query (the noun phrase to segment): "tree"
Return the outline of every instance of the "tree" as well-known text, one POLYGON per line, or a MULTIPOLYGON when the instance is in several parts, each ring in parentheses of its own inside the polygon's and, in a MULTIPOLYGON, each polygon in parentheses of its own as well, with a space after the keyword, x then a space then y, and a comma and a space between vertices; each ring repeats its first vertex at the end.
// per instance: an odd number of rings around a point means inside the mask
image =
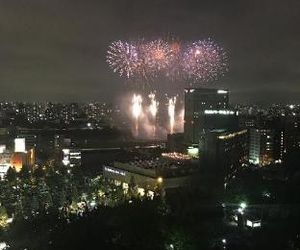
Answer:
POLYGON ((43 178, 45 176, 45 172, 41 166, 38 167, 38 168, 34 170, 34 174, 33 172, 35 178, 43 178))
POLYGON ((30 175, 30 169, 28 165, 24 165, 19 173, 19 176, 23 179, 29 179, 30 175))
POLYGON ((178 229, 173 229, 169 234, 167 238, 166 249, 171 250, 175 250, 173 249, 180 250, 189 250, 196 249, 196 247, 193 243, 189 236, 182 230, 178 229))
POLYGON ((4 228, 8 225, 7 221, 8 217, 7 212, 5 208, 6 207, 1 206, 0 209, 0 228, 4 228))
POLYGON ((7 172, 6 174, 6 178, 10 184, 11 183, 12 183, 16 181, 17 174, 15 168, 10 167, 7 172))

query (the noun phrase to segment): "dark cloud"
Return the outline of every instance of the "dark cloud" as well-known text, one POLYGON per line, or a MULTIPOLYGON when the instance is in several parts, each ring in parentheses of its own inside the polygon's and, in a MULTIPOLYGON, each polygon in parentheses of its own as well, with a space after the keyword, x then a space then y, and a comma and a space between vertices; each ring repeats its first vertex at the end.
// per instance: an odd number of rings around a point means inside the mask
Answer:
POLYGON ((159 0, 80 0, 0 0, 0 99, 21 100, 110 100, 124 89, 123 80, 111 72, 105 62, 105 50, 112 40, 124 38, 128 39, 140 36, 152 36, 173 34, 183 39, 189 40, 206 37, 211 37, 218 41, 230 52, 230 72, 215 85, 231 88, 233 101, 291 101, 300 99, 299 77, 300 73, 300 34, 298 26, 300 22, 300 1, 296 0, 283 1, 279 0, 226 1, 209 0, 205 1, 159 0), (265 98, 267 93, 272 93, 272 97, 265 98))

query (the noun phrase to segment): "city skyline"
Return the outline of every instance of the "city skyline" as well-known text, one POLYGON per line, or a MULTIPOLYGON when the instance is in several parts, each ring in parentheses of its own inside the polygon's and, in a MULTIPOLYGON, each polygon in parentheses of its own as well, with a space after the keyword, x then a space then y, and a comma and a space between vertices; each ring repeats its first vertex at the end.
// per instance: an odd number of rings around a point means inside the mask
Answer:
POLYGON ((2 45, 0 49, 1 59, 0 66, 1 100, 32 101, 38 100, 61 101, 86 101, 95 100, 104 101, 116 99, 129 87, 121 78, 111 72, 105 62, 106 47, 113 41, 119 39, 134 39, 139 37, 174 36, 188 41, 210 37, 222 45, 229 53, 229 72, 217 82, 204 86, 230 88, 232 102, 256 102, 261 103, 282 102, 291 103, 299 100, 300 88, 298 84, 299 67, 297 47, 299 39, 297 24, 299 20, 299 3, 293 0, 286 3, 279 1, 252 1, 246 4, 235 1, 226 2, 218 1, 213 3, 206 1, 145 1, 103 2, 90 0, 88 4, 78 1, 17 1, 13 0, 0 2, 1 37, 2 45))
POLYGON ((0 0, 0 250, 20 249, 67 250, 99 249, 114 250, 192 250, 196 249, 219 250, 253 249, 300 250, 300 195, 300 57, 299 46, 300 0, 254 0, 250 1, 222 0, 0 0))

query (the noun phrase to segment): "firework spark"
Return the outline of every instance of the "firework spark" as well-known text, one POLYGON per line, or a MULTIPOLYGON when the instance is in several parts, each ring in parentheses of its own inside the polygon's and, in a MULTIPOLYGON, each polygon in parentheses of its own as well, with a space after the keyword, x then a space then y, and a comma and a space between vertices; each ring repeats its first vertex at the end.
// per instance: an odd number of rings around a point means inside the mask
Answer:
POLYGON ((183 46, 181 42, 176 40, 173 40, 169 42, 172 55, 172 59, 169 64, 166 72, 166 76, 170 79, 174 81, 178 80, 182 80, 183 73, 182 66, 182 46, 183 46))
POLYGON ((194 42, 187 47, 183 55, 182 62, 182 66, 185 73, 188 77, 197 81, 209 82, 210 81, 216 80, 227 71, 227 56, 223 49, 215 43, 210 39, 206 40, 202 40, 194 42))
POLYGON ((128 78, 134 76, 139 66, 139 61, 138 51, 137 47, 133 44, 127 42, 119 41, 121 40, 113 42, 108 48, 106 60, 107 58, 107 62, 114 72, 116 72, 121 76, 125 76, 128 78))
POLYGON ((160 39, 158 39, 146 43, 143 47, 144 58, 145 64, 151 71, 156 73, 167 68, 170 64, 173 57, 172 55, 172 51, 168 43, 160 39))
POLYGON ((168 103, 168 110, 169 122, 170 130, 170 134, 173 134, 174 133, 175 117, 175 109, 176 101, 176 97, 172 97, 174 98, 169 98, 168 103))
POLYGON ((170 40, 166 41, 162 39, 158 39, 150 41, 141 40, 131 42, 121 41, 116 41, 111 44, 107 52, 107 61, 111 69, 122 77, 131 78, 135 77, 143 79, 147 81, 151 80, 159 76, 165 76, 171 80, 184 80, 188 79, 197 82, 208 82, 216 80, 228 70, 228 58, 225 51, 211 39, 201 40, 193 42, 187 45, 177 40, 170 40))
POLYGON ((138 135, 138 134, 139 126, 138 128, 139 123, 139 119, 142 113, 142 99, 141 95, 134 94, 132 98, 132 113, 133 117, 135 120, 135 132, 137 137, 138 135))
POLYGON ((156 115, 158 110, 159 102, 156 100, 155 93, 151 93, 149 94, 150 102, 149 110, 153 118, 156 119, 156 115))
POLYGON ((155 138, 156 132, 156 117, 158 109, 159 103, 156 99, 155 94, 156 93, 150 93, 149 96, 150 100, 149 111, 152 117, 154 123, 153 126, 153 135, 155 138))

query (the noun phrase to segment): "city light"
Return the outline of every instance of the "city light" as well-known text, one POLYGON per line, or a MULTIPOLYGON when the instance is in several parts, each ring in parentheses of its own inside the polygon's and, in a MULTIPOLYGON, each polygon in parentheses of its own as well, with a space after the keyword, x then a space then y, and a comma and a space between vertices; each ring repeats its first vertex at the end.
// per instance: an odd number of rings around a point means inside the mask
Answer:
POLYGON ((204 110, 204 114, 213 114, 228 115, 234 115, 235 113, 234 111, 228 110, 204 110))
POLYGON ((162 153, 162 156, 170 159, 177 160, 191 160, 192 158, 191 156, 184 154, 176 152, 173 152, 169 153, 162 153))
POLYGON ((15 146, 15 152, 25 153, 26 152, 25 143, 25 138, 17 138, 14 140, 15 146))
POLYGON ((244 213, 244 208, 243 210, 240 206, 240 208, 238 208, 238 212, 243 215, 244 213))
POLYGON ((197 147, 188 147, 187 151, 188 155, 194 158, 198 158, 199 156, 199 148, 197 147))
POLYGON ((261 227, 261 221, 259 220, 255 221, 247 220, 246 222, 246 226, 247 226, 252 228, 261 227))
POLYGON ((5 250, 9 248, 9 245, 8 244, 4 242, 0 242, 0 250, 5 250))
POLYGON ((218 90, 217 93, 220 94, 227 94, 229 92, 225 90, 218 90))
POLYGON ((6 149, 6 145, 0 145, 0 154, 4 153, 4 152, 6 149))
POLYGON ((249 131, 245 129, 246 130, 242 130, 237 132, 224 135, 218 136, 219 139, 225 140, 233 138, 239 135, 245 134, 249 131))
POLYGON ((1 19, 1 40, 0 163, 0 250, 19 249, 104 249, 203 250, 300 249, 300 49, 300 0, 279 1, 125 1, 32 1, 0 1, 1 19))
POLYGON ((105 171, 115 174, 123 176, 127 175, 126 174, 126 172, 121 170, 110 167, 105 166, 104 168, 104 172, 105 171))
POLYGON ((163 178, 162 177, 158 177, 157 180, 157 181, 159 184, 163 183, 163 178))
POLYGON ((247 205, 245 202, 241 202, 243 203, 240 203, 240 207, 243 209, 244 209, 248 206, 247 205))

